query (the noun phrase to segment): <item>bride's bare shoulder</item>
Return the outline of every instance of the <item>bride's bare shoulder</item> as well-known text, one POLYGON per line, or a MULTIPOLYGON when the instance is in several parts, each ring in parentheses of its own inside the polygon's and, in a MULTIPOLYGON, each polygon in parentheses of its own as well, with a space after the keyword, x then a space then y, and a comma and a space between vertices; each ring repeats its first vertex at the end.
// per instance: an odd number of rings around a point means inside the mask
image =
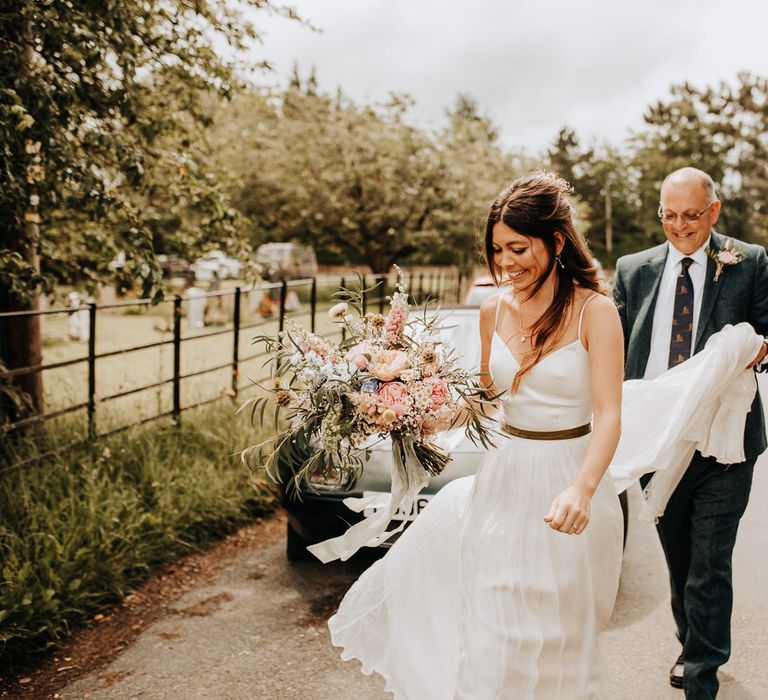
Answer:
POLYGON ((481 303, 479 312, 481 329, 494 326, 496 317, 497 309, 502 300, 502 291, 500 290, 489 296, 481 303))
POLYGON ((490 311, 494 313, 499 302, 502 293, 500 289, 487 297, 483 300, 480 306, 480 311, 481 315, 490 311))
POLYGON ((590 329, 607 323, 611 325, 620 324, 618 312, 612 297, 586 289, 587 292, 581 301, 577 303, 576 308, 580 313, 583 309, 583 325, 585 334, 588 334, 590 329))

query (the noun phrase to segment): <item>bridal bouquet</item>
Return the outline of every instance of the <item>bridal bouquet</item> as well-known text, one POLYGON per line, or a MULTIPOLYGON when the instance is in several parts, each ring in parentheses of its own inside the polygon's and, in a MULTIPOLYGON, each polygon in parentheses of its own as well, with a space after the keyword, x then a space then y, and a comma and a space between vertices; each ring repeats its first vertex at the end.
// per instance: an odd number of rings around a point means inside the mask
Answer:
POLYGON ((351 528, 343 537, 342 550, 329 558, 346 558, 362 544, 374 544, 396 532, 383 532, 399 506, 407 510, 430 476, 441 472, 451 457, 434 442, 436 430, 452 426, 460 399, 467 416, 465 433, 474 442, 490 447, 492 432, 483 407, 494 397, 486 398, 473 372, 461 368, 456 349, 441 341, 438 319, 425 308, 421 313, 412 312, 405 287, 398 282, 388 314, 362 313, 363 285, 338 293, 342 300, 329 310, 330 318, 345 329, 340 342, 334 342, 294 325, 277 336, 261 336, 255 340, 266 344, 275 382, 264 395, 249 399, 242 408, 250 407, 253 419, 264 421, 266 409, 273 404, 275 430, 279 428, 281 411, 288 425, 268 441, 243 451, 244 461, 261 463, 274 480, 283 480, 287 469, 294 491, 310 486, 314 477, 336 481, 341 487, 364 468, 372 438, 391 438, 393 450, 392 493, 388 505, 367 503, 364 499, 346 499, 347 506, 359 511, 373 507, 377 515, 351 528))

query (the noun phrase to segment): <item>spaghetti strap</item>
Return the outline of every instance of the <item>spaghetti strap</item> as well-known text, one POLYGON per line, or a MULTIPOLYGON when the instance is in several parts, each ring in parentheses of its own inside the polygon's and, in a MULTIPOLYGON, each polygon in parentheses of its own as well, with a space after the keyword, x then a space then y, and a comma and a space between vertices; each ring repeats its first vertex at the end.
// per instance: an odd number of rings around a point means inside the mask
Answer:
POLYGON ((493 331, 496 332, 498 327, 498 320, 501 306, 501 302, 503 294, 503 291, 499 291, 498 299, 497 300, 495 318, 493 331))
POLYGON ((582 333, 581 333, 583 317, 586 306, 596 297, 598 296, 598 293, 595 293, 586 300, 582 306, 578 320, 577 335, 579 341, 583 340, 582 339, 582 333))

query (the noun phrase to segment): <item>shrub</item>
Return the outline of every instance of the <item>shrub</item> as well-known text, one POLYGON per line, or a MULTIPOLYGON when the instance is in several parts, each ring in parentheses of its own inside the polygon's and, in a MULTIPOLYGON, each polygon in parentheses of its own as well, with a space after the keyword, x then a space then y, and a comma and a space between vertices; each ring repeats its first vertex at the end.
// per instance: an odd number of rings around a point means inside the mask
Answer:
MULTIPOLYGON (((246 416, 235 418, 229 402, 184 413, 180 428, 154 423, 120 434, 87 449, 76 450, 0 480, 0 670, 66 636, 70 630, 110 604, 140 582, 156 566, 191 549, 201 547, 272 507, 275 495, 231 454, 254 439, 246 416)), ((36 449, 45 450, 45 438, 36 449)))

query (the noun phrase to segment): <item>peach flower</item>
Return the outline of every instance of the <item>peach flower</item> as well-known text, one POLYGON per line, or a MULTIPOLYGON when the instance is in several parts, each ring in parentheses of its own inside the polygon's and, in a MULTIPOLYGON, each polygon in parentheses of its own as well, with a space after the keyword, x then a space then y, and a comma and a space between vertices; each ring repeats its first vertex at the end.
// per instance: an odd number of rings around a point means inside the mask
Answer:
POLYGON ((405 352, 397 350, 382 350, 375 355, 373 366, 370 371, 373 376, 382 381, 389 382, 400 377, 400 374, 409 367, 408 357, 405 352))

